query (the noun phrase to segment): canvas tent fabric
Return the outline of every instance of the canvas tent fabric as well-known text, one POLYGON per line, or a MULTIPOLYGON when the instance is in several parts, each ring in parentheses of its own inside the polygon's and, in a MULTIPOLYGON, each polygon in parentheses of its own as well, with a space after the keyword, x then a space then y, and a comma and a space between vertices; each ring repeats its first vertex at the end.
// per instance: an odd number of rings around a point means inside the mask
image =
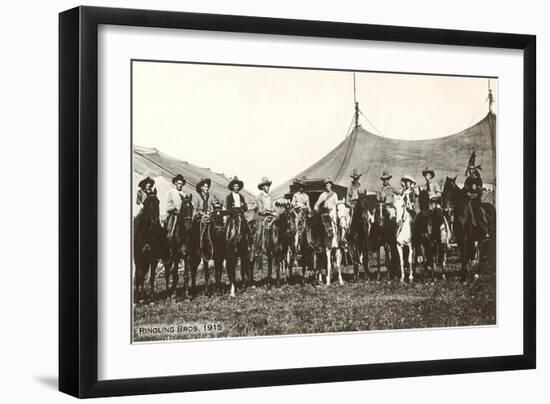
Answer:
POLYGON ((476 164, 482 164, 482 176, 487 189, 493 191, 496 181, 493 165, 495 139, 492 134, 496 133, 496 115, 491 113, 471 127, 453 135, 428 140, 401 140, 382 137, 369 132, 360 125, 354 128, 346 138, 330 152, 315 163, 272 191, 273 198, 282 198, 295 178, 332 178, 336 184, 348 187, 350 183, 350 176, 355 168, 363 174, 360 180, 369 192, 376 191, 381 187, 380 177, 383 171, 388 170, 393 176, 391 183, 396 187, 400 186, 399 179, 406 174, 413 175, 421 186, 423 184, 422 171, 427 165, 436 171, 436 181, 444 181, 446 176, 453 177, 457 176, 457 183, 462 184, 465 178, 464 173, 472 151, 476 151, 476 164))
MULTIPOLYGON (((195 184, 199 182, 201 178, 211 178, 211 187, 210 192, 223 202, 229 191, 227 187, 230 179, 223 174, 214 172, 207 168, 203 168, 190 163, 170 156, 154 148, 150 148, 138 146, 134 146, 133 153, 133 185, 132 192, 134 216, 137 212, 137 207, 135 201, 139 181, 148 176, 155 180, 155 185, 160 202, 160 211, 161 217, 166 217, 166 199, 168 191, 173 187, 172 178, 177 174, 181 174, 185 177, 187 182, 184 188, 184 192, 192 194, 195 193, 195 184)), ((254 196, 245 189, 241 191, 249 206, 254 206, 254 196)))

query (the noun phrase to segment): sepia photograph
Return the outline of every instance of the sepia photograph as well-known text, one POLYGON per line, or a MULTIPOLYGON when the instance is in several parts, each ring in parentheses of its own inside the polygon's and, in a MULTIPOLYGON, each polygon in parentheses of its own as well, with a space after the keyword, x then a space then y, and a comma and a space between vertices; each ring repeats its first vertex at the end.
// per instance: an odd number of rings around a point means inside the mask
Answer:
POLYGON ((329 70, 297 67, 209 64, 159 60, 131 60, 131 86, 132 186, 131 191, 132 218, 127 219, 133 236, 128 287, 132 289, 132 343, 214 338, 257 337, 497 325, 497 152, 498 78, 397 72, 329 70))

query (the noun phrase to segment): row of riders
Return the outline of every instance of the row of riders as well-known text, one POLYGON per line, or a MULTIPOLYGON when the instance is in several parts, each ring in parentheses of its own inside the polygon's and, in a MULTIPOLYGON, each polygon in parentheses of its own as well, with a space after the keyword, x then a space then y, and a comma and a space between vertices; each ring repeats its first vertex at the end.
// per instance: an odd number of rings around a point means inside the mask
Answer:
POLYGON ((195 292, 197 268, 203 264, 206 295, 210 294, 213 287, 221 294, 224 262, 230 285, 230 295, 234 297, 236 286, 236 266, 240 262, 241 287, 254 286, 254 266, 262 267, 265 256, 268 268, 267 285, 271 287, 273 266, 278 287, 282 270, 290 278, 295 262, 302 267, 301 282, 305 281, 307 271, 313 271, 315 282, 322 282, 322 269, 326 268, 326 284, 330 286, 332 266, 338 270, 338 282, 343 285, 342 264, 353 264, 355 281, 359 280, 359 267, 363 267, 367 278, 381 275, 381 251, 385 259, 386 275, 390 280, 394 275, 405 281, 405 266, 409 267, 409 281, 413 280, 416 264, 424 263, 424 274, 430 273, 433 281, 435 267, 438 263, 445 278, 446 253, 452 233, 459 249, 462 278, 473 273, 475 278, 486 241, 494 240, 496 215, 494 206, 481 202, 483 183, 474 153, 470 157, 463 189, 456 184, 456 178, 446 178, 443 188, 434 180, 435 171, 427 167, 422 173, 426 183, 419 187, 411 175, 401 177, 402 189, 396 190, 391 184, 392 176, 385 170, 381 177, 382 185, 377 194, 377 206, 370 206, 366 188, 360 182, 361 172, 353 171, 345 200, 339 200, 331 179, 325 179, 325 189, 311 208, 304 180, 296 180, 300 187, 291 199, 275 204, 269 193, 271 182, 266 176, 259 182, 255 210, 249 213, 246 201, 241 192, 245 184, 235 176, 228 184, 230 192, 223 203, 210 193, 211 179, 203 178, 196 185, 196 195, 184 194, 185 179, 180 173, 173 178, 174 187, 167 194, 167 218, 165 224, 160 221, 159 204, 153 179, 148 177, 140 182, 136 201, 141 210, 134 219, 135 298, 140 301, 145 295, 145 277, 149 274, 150 296, 153 300, 157 265, 163 265, 168 297, 176 297, 180 265, 184 267, 183 297, 195 292), (375 272, 369 271, 368 262, 369 251, 376 254, 377 263, 375 272), (214 284, 210 282, 209 261, 214 261, 214 284), (191 290, 187 289, 191 276, 191 290), (473 264, 475 271, 468 271, 473 264))

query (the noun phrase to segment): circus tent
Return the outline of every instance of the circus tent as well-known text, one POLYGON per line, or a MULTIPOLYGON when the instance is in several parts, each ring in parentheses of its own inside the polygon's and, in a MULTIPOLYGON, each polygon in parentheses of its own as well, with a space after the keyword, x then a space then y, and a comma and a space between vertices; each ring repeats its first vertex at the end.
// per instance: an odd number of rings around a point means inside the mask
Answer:
POLYGON ((288 192, 290 184, 296 179, 318 179, 331 178, 336 184, 347 187, 350 182, 350 175, 355 168, 362 173, 361 183, 366 186, 368 191, 377 191, 380 187, 380 176, 386 169, 393 177, 393 185, 398 187, 401 176, 407 174, 412 176, 422 185, 422 170, 427 166, 435 170, 437 181, 443 182, 446 176, 453 177, 457 176, 457 183, 462 184, 465 178, 465 169, 471 154, 475 149, 476 155, 476 164, 481 164, 482 168, 481 174, 488 194, 493 195, 496 187, 496 159, 495 150, 496 116, 491 108, 493 101, 491 92, 489 89, 489 112, 485 117, 471 127, 454 134, 438 138, 422 140, 403 140, 379 136, 365 129, 359 122, 360 111, 356 101, 355 125, 341 143, 311 166, 298 173, 272 191, 273 198, 283 197, 288 192))

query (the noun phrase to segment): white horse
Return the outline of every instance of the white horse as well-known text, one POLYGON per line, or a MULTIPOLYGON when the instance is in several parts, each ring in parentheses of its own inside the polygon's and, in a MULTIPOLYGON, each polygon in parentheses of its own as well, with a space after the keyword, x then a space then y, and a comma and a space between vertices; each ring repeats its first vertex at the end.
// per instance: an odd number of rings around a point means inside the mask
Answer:
POLYGON ((330 245, 325 248, 327 263, 327 272, 326 285, 330 287, 331 281, 331 272, 333 264, 333 252, 334 254, 334 265, 338 272, 338 281, 340 285, 344 284, 341 271, 342 269, 342 241, 345 240, 345 236, 351 221, 350 210, 343 201, 339 201, 333 209, 329 212, 331 223, 333 236, 330 241, 330 245))
POLYGON ((393 203, 395 210, 396 234, 396 248, 398 253, 401 273, 400 281, 403 282, 405 278, 403 251, 404 247, 408 247, 409 279, 412 283, 414 277, 413 274, 413 258, 412 235, 412 219, 409 212, 407 211, 404 197, 400 195, 395 195, 393 203))

